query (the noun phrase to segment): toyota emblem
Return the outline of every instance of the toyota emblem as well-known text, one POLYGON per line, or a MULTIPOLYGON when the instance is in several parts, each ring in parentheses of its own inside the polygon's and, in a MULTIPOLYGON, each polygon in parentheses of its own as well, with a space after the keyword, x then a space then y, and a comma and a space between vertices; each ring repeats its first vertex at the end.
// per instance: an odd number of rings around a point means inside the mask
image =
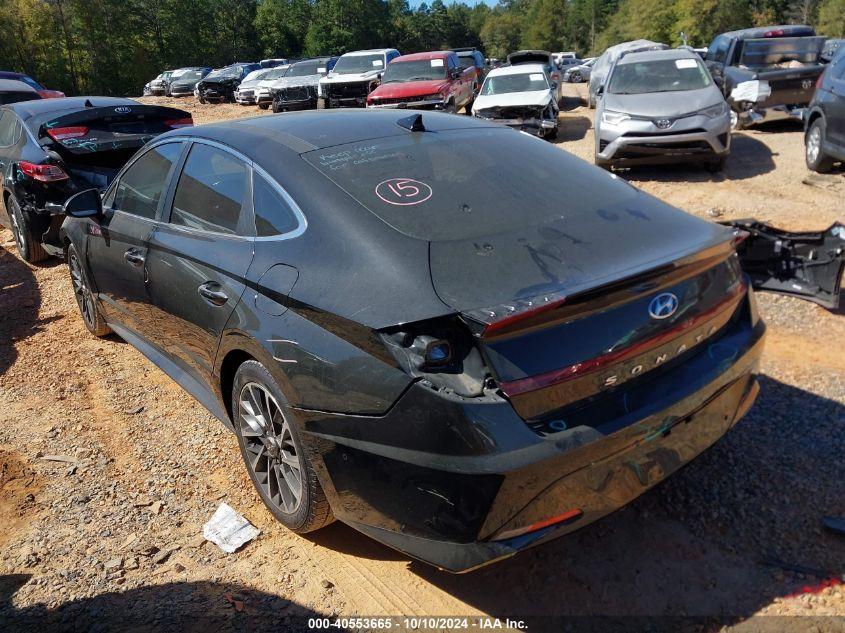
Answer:
POLYGON ((656 121, 656 126, 660 129, 668 129, 673 124, 672 120, 668 119, 660 119, 656 121))

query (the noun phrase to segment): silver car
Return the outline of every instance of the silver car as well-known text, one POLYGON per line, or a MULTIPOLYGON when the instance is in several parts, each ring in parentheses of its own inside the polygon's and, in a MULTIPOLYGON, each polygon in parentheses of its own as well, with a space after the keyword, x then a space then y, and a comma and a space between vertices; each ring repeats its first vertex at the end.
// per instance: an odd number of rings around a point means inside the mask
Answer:
POLYGON ((566 83, 580 83, 585 81, 589 81, 592 68, 595 63, 597 58, 590 58, 581 61, 577 64, 562 66, 563 75, 562 80, 566 83))
POLYGON ((674 49, 629 53, 619 58, 612 67, 604 84, 599 90, 595 123, 595 163, 605 168, 638 164, 675 163, 688 160, 706 163, 712 171, 721 171, 730 150, 731 130, 730 108, 700 58, 688 50, 674 49))

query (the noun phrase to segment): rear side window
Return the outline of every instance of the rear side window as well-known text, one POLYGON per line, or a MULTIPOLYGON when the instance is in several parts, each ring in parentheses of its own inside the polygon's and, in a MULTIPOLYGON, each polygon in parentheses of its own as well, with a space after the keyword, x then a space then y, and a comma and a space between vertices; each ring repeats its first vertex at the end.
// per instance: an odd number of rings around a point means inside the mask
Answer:
POLYGON ((170 220, 172 224, 199 230, 228 234, 242 234, 240 228, 243 203, 247 189, 247 166, 241 160, 221 149, 200 143, 195 143, 190 151, 176 189, 170 220))
POLYGON ((16 144, 19 138, 20 128, 17 119, 13 113, 8 110, 0 111, 0 147, 7 147, 16 144))
POLYGON ((256 233, 257 237, 264 237, 280 235, 291 232, 297 228, 299 224, 296 216, 281 193, 256 171, 253 176, 253 201, 255 217, 256 233))
POLYGON ((148 151, 130 166, 120 179, 116 187, 112 205, 112 209, 154 220, 161 195, 166 185, 168 174, 181 153, 183 144, 176 142, 160 145, 148 151))

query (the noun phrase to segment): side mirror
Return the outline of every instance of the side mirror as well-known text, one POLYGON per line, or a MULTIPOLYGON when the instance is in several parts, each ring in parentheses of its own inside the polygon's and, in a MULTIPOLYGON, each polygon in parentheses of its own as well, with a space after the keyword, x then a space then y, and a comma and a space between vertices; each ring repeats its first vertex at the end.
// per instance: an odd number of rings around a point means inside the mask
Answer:
POLYGON ((92 188, 78 193, 70 197, 63 205, 63 211, 65 215, 76 218, 101 217, 103 213, 102 204, 102 200, 98 189, 92 188))
POLYGON ((457 79, 460 77, 461 73, 460 71, 456 70, 452 70, 450 73, 451 78, 453 79, 457 79))

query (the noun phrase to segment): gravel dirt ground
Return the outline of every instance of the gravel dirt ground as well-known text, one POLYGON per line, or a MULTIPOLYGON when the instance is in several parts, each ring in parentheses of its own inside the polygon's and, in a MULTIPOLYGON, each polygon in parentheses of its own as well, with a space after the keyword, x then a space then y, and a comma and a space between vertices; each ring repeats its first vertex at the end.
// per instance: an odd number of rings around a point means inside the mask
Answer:
MULTIPOLYGON (((115 336, 100 340, 88 335, 78 315, 64 263, 29 266, 17 257, 10 231, 0 235, 0 628, 89 630, 178 628, 187 630, 305 628, 304 616, 455 615, 525 619, 529 630, 596 628, 699 630, 845 630, 845 537, 822 529, 822 516, 845 516, 845 484, 840 470, 845 456, 845 319, 809 303, 769 294, 757 295, 769 332, 757 405, 732 432, 688 467, 623 510, 579 532, 467 576, 453 576, 412 561, 341 524, 304 537, 287 532, 263 507, 241 464, 235 438, 141 354, 115 336), (233 555, 202 539, 202 526, 224 500, 258 526, 262 535, 233 555)), ((619 174, 637 186, 696 215, 712 219, 756 217, 793 230, 822 229, 844 216, 845 176, 811 177, 803 165, 801 130, 794 124, 737 133, 725 174, 713 175, 698 167, 647 168, 619 174)), ((579 104, 580 86, 567 86, 558 148, 592 160, 591 112, 579 104)), ((191 111, 197 123, 266 113, 253 107, 199 104, 193 99, 145 98, 145 102, 174 103, 191 111)))

